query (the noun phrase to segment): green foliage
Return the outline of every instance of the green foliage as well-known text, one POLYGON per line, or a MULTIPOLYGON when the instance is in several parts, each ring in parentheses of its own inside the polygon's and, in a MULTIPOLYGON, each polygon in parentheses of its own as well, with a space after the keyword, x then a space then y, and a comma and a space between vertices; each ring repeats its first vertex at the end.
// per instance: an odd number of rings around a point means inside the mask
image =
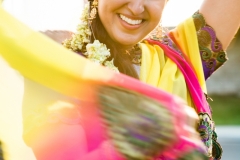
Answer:
POLYGON ((216 125, 240 125, 240 97, 232 96, 210 96, 213 100, 214 101, 209 100, 209 104, 211 105, 213 112, 213 120, 214 120, 216 125))

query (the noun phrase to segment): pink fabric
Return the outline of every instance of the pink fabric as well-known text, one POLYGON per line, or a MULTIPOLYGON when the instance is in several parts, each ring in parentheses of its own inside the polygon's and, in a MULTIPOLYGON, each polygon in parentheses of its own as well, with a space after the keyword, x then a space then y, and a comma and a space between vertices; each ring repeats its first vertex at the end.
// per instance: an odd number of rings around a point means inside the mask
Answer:
POLYGON ((211 118, 211 111, 209 106, 206 100, 206 98, 203 92, 196 76, 190 64, 182 57, 175 51, 166 45, 163 44, 158 41, 150 40, 148 40, 149 43, 158 45, 159 46, 165 51, 164 54, 177 64, 178 67, 181 71, 185 78, 186 82, 187 85, 196 108, 197 113, 208 113, 211 118))
MULTIPOLYGON (((107 81, 101 81, 96 85, 91 85, 92 93, 89 90, 86 101, 81 102, 80 110, 82 116, 80 124, 47 124, 42 128, 38 128, 29 136, 33 136, 35 140, 27 144, 33 149, 38 160, 48 160, 52 159, 63 160, 115 160, 124 160, 123 156, 117 151, 109 141, 111 138, 107 137, 106 130, 104 130, 98 108, 98 103, 96 100, 97 85, 103 85, 119 87, 129 90, 134 91, 154 99, 159 102, 169 110, 172 114, 174 126, 174 132, 176 136, 176 141, 168 150, 163 152, 163 154, 169 157, 174 158, 178 157, 179 155, 197 147, 198 147, 197 140, 191 140, 192 135, 196 134, 186 129, 188 124, 186 123, 188 119, 186 114, 184 111, 184 102, 176 97, 166 92, 145 84, 137 80, 122 74, 116 74, 113 79, 107 81), (190 138, 191 141, 187 140, 190 138)), ((171 49, 155 41, 149 41, 152 43, 158 45, 166 51, 166 55, 170 58, 173 59, 182 71, 186 78, 186 81, 192 94, 193 99, 196 105, 198 112, 205 112, 210 113, 210 110, 207 110, 203 94, 196 78, 196 77, 187 63, 171 49)))

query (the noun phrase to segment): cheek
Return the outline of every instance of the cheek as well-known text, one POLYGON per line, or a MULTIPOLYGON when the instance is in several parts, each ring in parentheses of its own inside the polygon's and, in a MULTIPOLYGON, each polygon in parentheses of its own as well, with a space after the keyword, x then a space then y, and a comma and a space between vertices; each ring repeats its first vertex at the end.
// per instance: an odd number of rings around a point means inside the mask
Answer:
POLYGON ((112 16, 114 12, 114 3, 113 5, 109 5, 109 1, 107 0, 99 0, 98 5, 98 13, 102 23, 105 25, 110 25, 112 20, 112 16))
POLYGON ((148 25, 148 30, 147 28, 148 32, 150 32, 154 29, 160 24, 161 20, 162 13, 159 12, 157 15, 156 12, 152 12, 150 16, 151 16, 151 19, 148 25))
MULTIPOLYGON (((105 13, 107 14, 107 12, 112 13, 118 9, 122 6, 124 5, 124 0, 98 0, 98 11, 101 13, 105 13)), ((107 16, 107 15, 103 15, 106 16, 107 16)))

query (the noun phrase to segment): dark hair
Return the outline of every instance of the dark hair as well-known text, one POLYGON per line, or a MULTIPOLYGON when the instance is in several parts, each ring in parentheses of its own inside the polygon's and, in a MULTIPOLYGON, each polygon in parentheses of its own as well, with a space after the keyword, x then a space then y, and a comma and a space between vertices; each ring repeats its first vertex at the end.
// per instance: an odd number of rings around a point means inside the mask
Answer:
MULTIPOLYGON (((134 68, 129 55, 125 54, 125 50, 122 50, 123 46, 122 48, 121 45, 113 41, 108 34, 102 23, 98 14, 97 14, 96 18, 92 21, 92 31, 96 39, 97 39, 102 43, 106 44, 107 48, 111 49, 110 50, 111 56, 109 59, 114 59, 114 65, 119 68, 118 69, 120 72, 127 75, 138 79, 138 75, 135 69, 134 68)), ((91 39, 93 42, 94 38, 93 35, 92 35, 91 39)))

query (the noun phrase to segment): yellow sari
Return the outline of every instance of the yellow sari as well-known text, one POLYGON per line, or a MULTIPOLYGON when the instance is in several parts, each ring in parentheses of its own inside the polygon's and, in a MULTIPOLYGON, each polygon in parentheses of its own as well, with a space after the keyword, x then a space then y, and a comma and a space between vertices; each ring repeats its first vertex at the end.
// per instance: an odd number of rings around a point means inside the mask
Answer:
MULTIPOLYGON (((185 100, 189 106, 194 107, 186 85, 184 77, 181 72, 177 66, 172 60, 165 56, 164 52, 158 45, 154 45, 146 43, 141 43, 142 53, 143 51, 142 58, 142 63, 140 73, 140 80, 151 85, 162 89, 168 92, 178 96, 185 100)), ((185 21, 176 27, 171 33, 174 37, 180 50, 188 57, 193 66, 199 82, 204 92, 206 93, 206 85, 203 72, 203 69, 199 52, 198 44, 195 26, 192 18, 190 18, 185 21)))

